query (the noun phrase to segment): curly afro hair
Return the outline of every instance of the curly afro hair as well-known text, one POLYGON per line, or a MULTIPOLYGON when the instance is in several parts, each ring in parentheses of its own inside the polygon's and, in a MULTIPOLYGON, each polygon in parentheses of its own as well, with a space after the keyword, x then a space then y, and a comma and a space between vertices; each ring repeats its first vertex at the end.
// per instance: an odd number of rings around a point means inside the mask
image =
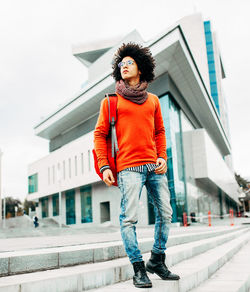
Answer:
POLYGON ((141 45, 134 43, 131 42, 126 44, 125 43, 119 48, 114 56, 114 58, 112 64, 112 66, 113 70, 112 75, 116 82, 117 81, 121 80, 122 78, 118 65, 122 60, 123 58, 128 56, 134 59, 141 73, 140 77, 140 81, 145 81, 150 82, 154 80, 154 76, 155 61, 148 47, 142 47, 141 45))

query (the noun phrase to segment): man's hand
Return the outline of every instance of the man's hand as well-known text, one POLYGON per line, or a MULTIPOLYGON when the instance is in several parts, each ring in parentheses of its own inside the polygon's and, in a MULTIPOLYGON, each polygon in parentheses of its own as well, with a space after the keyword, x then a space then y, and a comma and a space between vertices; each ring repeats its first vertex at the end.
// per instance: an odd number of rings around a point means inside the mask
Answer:
POLYGON ((157 165, 159 166, 155 169, 155 173, 158 174, 162 174, 166 173, 167 169, 167 165, 166 160, 162 158, 158 158, 156 162, 156 166, 157 165))
POLYGON ((110 169, 106 169, 105 171, 104 169, 103 176, 103 180, 107 186, 110 186, 115 182, 112 171, 110 169))

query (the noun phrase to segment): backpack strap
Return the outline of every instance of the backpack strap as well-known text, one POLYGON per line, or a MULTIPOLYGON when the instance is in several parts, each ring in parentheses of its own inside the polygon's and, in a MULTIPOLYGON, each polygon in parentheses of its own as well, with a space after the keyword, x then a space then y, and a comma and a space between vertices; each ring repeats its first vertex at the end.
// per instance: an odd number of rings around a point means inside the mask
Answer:
POLYGON ((107 99, 108 99, 109 117, 109 121, 111 128, 111 137, 112 153, 112 157, 116 156, 115 155, 115 151, 116 153, 119 151, 117 139, 115 125, 117 117, 117 104, 118 98, 116 94, 106 94, 107 99))

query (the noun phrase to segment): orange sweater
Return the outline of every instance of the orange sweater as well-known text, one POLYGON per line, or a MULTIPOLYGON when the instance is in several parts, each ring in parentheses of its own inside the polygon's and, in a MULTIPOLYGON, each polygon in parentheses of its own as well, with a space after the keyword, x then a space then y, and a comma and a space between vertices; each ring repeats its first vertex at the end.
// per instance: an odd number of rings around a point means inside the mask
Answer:
MULTIPOLYGON (((130 167, 141 165, 148 163, 156 163, 157 158, 160 157, 167 159, 166 150, 166 141, 165 130, 162 117, 159 99, 156 95, 149 93, 146 101, 140 105, 126 99, 116 93, 118 97, 117 108, 117 116, 116 129, 119 151, 116 158, 118 172, 130 167)), ((105 165, 108 165, 107 154, 106 136, 108 135, 109 129, 109 124, 108 103, 107 98, 104 98, 101 103, 100 112, 94 133, 94 147, 97 155, 99 168, 105 165)))

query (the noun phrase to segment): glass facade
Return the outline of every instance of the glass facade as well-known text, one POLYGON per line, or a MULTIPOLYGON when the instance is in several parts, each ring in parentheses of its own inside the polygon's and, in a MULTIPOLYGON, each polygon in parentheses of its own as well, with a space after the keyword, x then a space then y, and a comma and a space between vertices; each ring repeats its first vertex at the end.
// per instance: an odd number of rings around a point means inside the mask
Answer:
POLYGON ((59 194, 57 194, 59 193, 55 194, 52 196, 53 212, 53 216, 58 216, 59 214, 59 194))
POLYGON ((166 132, 167 146, 167 153, 168 161, 167 159, 168 170, 167 172, 168 184, 171 196, 171 204, 173 211, 173 215, 172 222, 182 222, 183 212, 187 212, 186 195, 185 175, 184 170, 184 159, 183 155, 182 134, 180 115, 180 109, 170 94, 167 94, 161 97, 160 96, 160 101, 163 119, 166 132))
POLYGON ((92 216, 92 193, 91 186, 88 186, 80 188, 81 204, 81 223, 88 223, 93 221, 92 216))
POLYGON ((33 193, 38 191, 38 175, 37 173, 28 177, 28 193, 33 193))
POLYGON ((212 38, 211 25, 210 21, 205 21, 204 24, 205 33, 206 45, 207 52, 208 64, 209 73, 210 83, 211 95, 214 101, 218 114, 220 115, 219 101, 218 98, 218 90, 217 86, 216 73, 214 55, 213 42, 212 38))
POLYGON ((66 206, 66 223, 67 225, 71 224, 75 224, 76 223, 75 206, 75 190, 70 190, 65 192, 66 206))
POLYGON ((48 197, 45 197, 40 199, 41 200, 42 210, 42 218, 48 217, 48 197))

